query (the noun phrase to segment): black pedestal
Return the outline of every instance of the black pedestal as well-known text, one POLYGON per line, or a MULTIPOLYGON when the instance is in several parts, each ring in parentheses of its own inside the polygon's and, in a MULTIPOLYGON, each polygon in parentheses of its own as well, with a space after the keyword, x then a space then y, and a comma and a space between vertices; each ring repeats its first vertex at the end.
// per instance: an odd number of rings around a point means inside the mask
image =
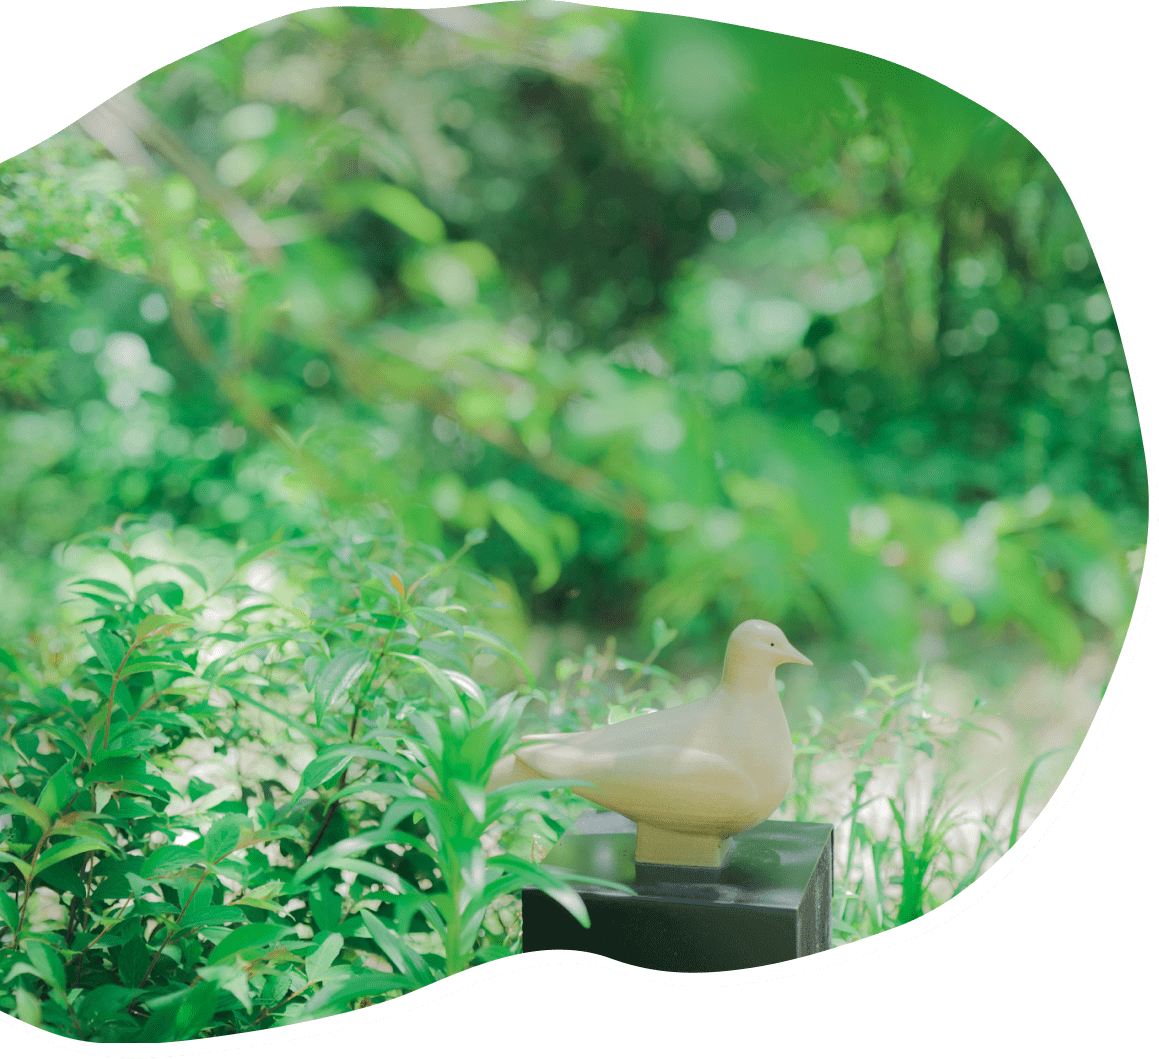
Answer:
POLYGON ((613 812, 592 810, 583 814, 562 837, 542 864, 629 885, 632 895, 588 884, 576 885, 590 914, 591 927, 586 929, 550 897, 534 886, 523 888, 523 952, 567 948, 594 953, 638 966, 667 971, 696 972, 729 970, 771 964, 831 947, 833 828, 828 824, 767 821, 733 838, 723 867, 716 869, 635 864, 635 823, 613 812))

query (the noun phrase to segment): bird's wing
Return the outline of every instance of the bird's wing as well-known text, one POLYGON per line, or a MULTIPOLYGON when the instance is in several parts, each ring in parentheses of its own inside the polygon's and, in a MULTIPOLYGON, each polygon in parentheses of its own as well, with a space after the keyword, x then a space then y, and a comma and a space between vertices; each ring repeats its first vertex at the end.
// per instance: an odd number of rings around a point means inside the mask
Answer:
POLYGON ((588 752, 614 750, 624 744, 647 743, 677 745, 687 741, 689 735, 706 719, 705 699, 693 703, 638 715, 619 722, 581 732, 536 734, 522 736, 523 750, 528 746, 546 743, 582 747, 588 752))
POLYGON ((627 815, 666 815, 674 811, 696 817, 742 814, 760 799, 755 783, 743 770, 719 754, 697 749, 663 744, 624 750, 602 750, 556 742, 527 745, 515 752, 518 758, 539 773, 550 778, 583 779, 593 787, 577 787, 576 793, 627 815))

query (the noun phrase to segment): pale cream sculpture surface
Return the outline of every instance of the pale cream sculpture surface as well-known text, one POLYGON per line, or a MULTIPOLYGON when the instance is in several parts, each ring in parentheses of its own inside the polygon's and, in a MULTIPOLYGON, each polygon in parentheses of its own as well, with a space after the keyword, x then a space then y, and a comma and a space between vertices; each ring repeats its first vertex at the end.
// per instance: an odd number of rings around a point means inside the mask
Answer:
POLYGON ((767 819, 785 797, 792 778, 793 744, 776 686, 775 668, 786 661, 812 665, 773 623, 751 619, 739 625, 729 637, 720 685, 709 695, 693 703, 643 715, 588 732, 524 736, 524 746, 497 762, 487 790, 525 779, 568 779, 578 794, 637 822, 636 862, 689 866, 720 867, 730 837, 767 819))

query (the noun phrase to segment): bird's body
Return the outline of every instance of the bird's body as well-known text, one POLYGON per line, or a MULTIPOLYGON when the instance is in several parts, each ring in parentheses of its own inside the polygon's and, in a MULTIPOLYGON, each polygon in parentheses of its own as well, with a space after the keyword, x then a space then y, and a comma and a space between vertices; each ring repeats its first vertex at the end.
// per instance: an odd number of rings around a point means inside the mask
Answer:
POLYGON ((739 625, 730 638, 721 683, 713 693, 691 704, 648 714, 587 732, 524 737, 524 745, 496 765, 488 789, 525 779, 573 779, 576 793, 637 822, 637 861, 718 866, 727 838, 766 819, 785 797, 792 777, 793 745, 774 679, 776 664, 789 661, 811 663, 789 645, 781 630, 767 622, 752 620, 739 625))

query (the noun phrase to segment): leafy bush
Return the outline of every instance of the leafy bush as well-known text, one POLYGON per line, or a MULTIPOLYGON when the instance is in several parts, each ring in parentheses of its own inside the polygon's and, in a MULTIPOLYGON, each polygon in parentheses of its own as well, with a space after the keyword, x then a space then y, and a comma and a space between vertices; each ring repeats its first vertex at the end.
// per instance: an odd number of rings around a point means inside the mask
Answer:
POLYGON ((4 652, 6 733, 0 747, 7 818, 0 860, 5 869, 0 914, 6 929, 0 963, 4 1010, 60 1033, 95 1041, 160 1041, 253 1029, 327 1014, 412 989, 515 949, 519 930, 508 895, 526 882, 537 882, 586 922, 582 901, 566 883, 507 849, 530 844, 529 828, 556 835, 567 822, 541 795, 550 784, 522 784, 487 795, 483 789, 490 768, 509 743, 527 694, 494 697, 468 674, 482 653, 512 654, 508 644, 475 623, 460 594, 461 558, 406 544, 383 519, 323 526, 316 534, 203 565, 187 560, 145 527, 121 524, 82 542, 103 576, 79 577, 68 587, 90 606, 79 651, 26 661, 4 652), (421 769, 435 780, 426 790, 414 784, 421 769))

